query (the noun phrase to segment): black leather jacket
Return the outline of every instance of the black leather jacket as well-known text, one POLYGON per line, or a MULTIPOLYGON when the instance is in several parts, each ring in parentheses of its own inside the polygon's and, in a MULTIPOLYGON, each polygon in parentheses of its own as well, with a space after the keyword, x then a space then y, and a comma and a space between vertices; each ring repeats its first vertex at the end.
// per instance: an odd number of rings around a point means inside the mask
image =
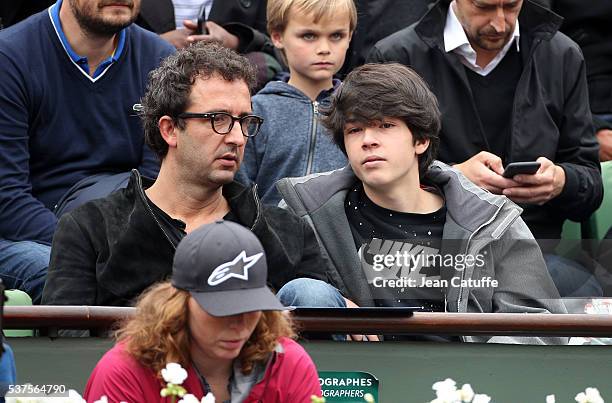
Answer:
MULTIPOLYGON (((142 177, 134 170, 127 188, 118 191, 105 198, 92 201, 62 216, 54 237, 48 276, 43 295, 43 305, 90 305, 123 306, 130 305, 141 292, 154 283, 165 279, 171 274, 173 258, 176 246, 164 233, 153 214, 143 191, 154 182, 142 177)), ((293 214, 277 207, 263 206, 258 199, 255 188, 248 189, 236 182, 223 186, 223 193, 239 223, 250 228, 262 243, 268 260, 269 273, 268 284, 275 290, 294 278, 305 277, 326 280, 327 263, 321 255, 315 236, 310 226, 293 214)))

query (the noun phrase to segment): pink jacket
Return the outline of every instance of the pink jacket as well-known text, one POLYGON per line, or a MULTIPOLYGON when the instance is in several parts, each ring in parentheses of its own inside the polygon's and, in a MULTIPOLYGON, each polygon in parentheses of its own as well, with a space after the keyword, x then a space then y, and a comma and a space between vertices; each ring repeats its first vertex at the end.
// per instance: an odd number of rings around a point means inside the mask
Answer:
MULTIPOLYGON (((160 390, 165 386, 151 369, 143 366, 125 351, 123 343, 118 343, 115 347, 106 353, 95 367, 87 383, 84 396, 88 403, 96 401, 104 394, 110 402, 146 403, 155 402, 171 403, 171 399, 160 397, 160 390)), ((315 365, 302 347, 290 338, 280 338, 280 344, 284 352, 275 352, 273 364, 269 366, 262 380, 253 386, 244 403, 310 403, 312 395, 321 396, 321 390, 315 365)), ((190 393, 201 399, 205 393, 194 369, 191 365, 188 369, 188 376, 182 386, 190 393)))

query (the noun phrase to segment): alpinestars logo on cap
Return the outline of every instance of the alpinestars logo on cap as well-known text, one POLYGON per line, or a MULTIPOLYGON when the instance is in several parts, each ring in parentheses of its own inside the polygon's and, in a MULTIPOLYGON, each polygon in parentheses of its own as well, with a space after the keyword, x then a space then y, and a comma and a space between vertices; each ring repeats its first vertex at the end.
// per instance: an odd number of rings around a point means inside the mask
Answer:
POLYGON ((222 264, 215 268, 209 277, 207 282, 211 286, 215 286, 233 277, 247 281, 248 281, 248 269, 254 265, 263 255, 263 253, 258 253, 247 258, 245 250, 243 251, 231 261, 222 264))

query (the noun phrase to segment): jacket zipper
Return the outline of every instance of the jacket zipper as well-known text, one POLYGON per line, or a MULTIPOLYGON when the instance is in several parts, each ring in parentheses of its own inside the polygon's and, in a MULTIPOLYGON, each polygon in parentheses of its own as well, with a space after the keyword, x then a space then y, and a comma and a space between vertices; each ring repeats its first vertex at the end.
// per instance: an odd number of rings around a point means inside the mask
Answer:
POLYGON ((316 100, 312 102, 313 116, 313 121, 309 147, 308 156, 307 162, 306 175, 310 175, 311 174, 314 157, 314 151, 316 139, 317 131, 317 123, 318 107, 318 103, 316 100))
MULTIPOLYGON (((499 214, 505 203, 501 204, 491 218, 479 226, 469 237, 466 246, 464 255, 467 256, 470 247, 470 243, 475 235, 483 228, 488 225, 496 219, 499 214)), ((463 281, 464 281, 466 269, 462 271, 458 298, 457 303, 457 312, 461 311, 460 310, 460 304, 462 300, 463 281)))
POLYGON ((252 186, 252 191, 253 195, 256 205, 256 216, 252 226, 251 227, 250 229, 252 232, 260 219, 261 211, 261 205, 258 197, 258 193, 257 188, 258 190, 257 184, 254 184, 253 188, 252 186))
POLYGON ((146 207, 149 213, 156 223, 174 250, 176 250, 176 245, 174 245, 170 238, 162 226, 153 212, 147 200, 143 190, 140 175, 137 176, 138 191, 143 203, 146 207))
MULTIPOLYGON (((515 90, 515 95, 513 100, 512 109, 511 120, 510 135, 508 139, 506 148, 508 155, 505 155, 507 163, 514 161, 514 155, 513 140, 516 130, 515 130, 517 126, 516 122, 521 120, 521 118, 517 113, 517 101, 520 97, 520 94, 518 97, 515 90)), ((516 86, 516 90, 522 88, 521 83, 523 80, 525 71, 528 71, 533 63, 535 51, 542 41, 543 40, 539 38, 535 38, 527 60, 525 66, 524 64, 523 69, 516 86)))

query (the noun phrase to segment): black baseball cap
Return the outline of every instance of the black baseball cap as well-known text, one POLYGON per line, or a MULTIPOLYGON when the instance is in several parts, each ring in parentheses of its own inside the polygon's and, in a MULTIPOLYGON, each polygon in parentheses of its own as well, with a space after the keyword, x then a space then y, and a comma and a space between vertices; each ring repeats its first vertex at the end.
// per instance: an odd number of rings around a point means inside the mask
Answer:
POLYGON ((220 220, 213 223, 204 225, 185 236, 177 247, 173 263, 171 282, 174 287, 191 292, 192 296, 206 312, 213 316, 226 316, 261 310, 285 310, 285 308, 267 286, 267 264, 263 247, 257 237, 248 229, 234 222, 220 220))

